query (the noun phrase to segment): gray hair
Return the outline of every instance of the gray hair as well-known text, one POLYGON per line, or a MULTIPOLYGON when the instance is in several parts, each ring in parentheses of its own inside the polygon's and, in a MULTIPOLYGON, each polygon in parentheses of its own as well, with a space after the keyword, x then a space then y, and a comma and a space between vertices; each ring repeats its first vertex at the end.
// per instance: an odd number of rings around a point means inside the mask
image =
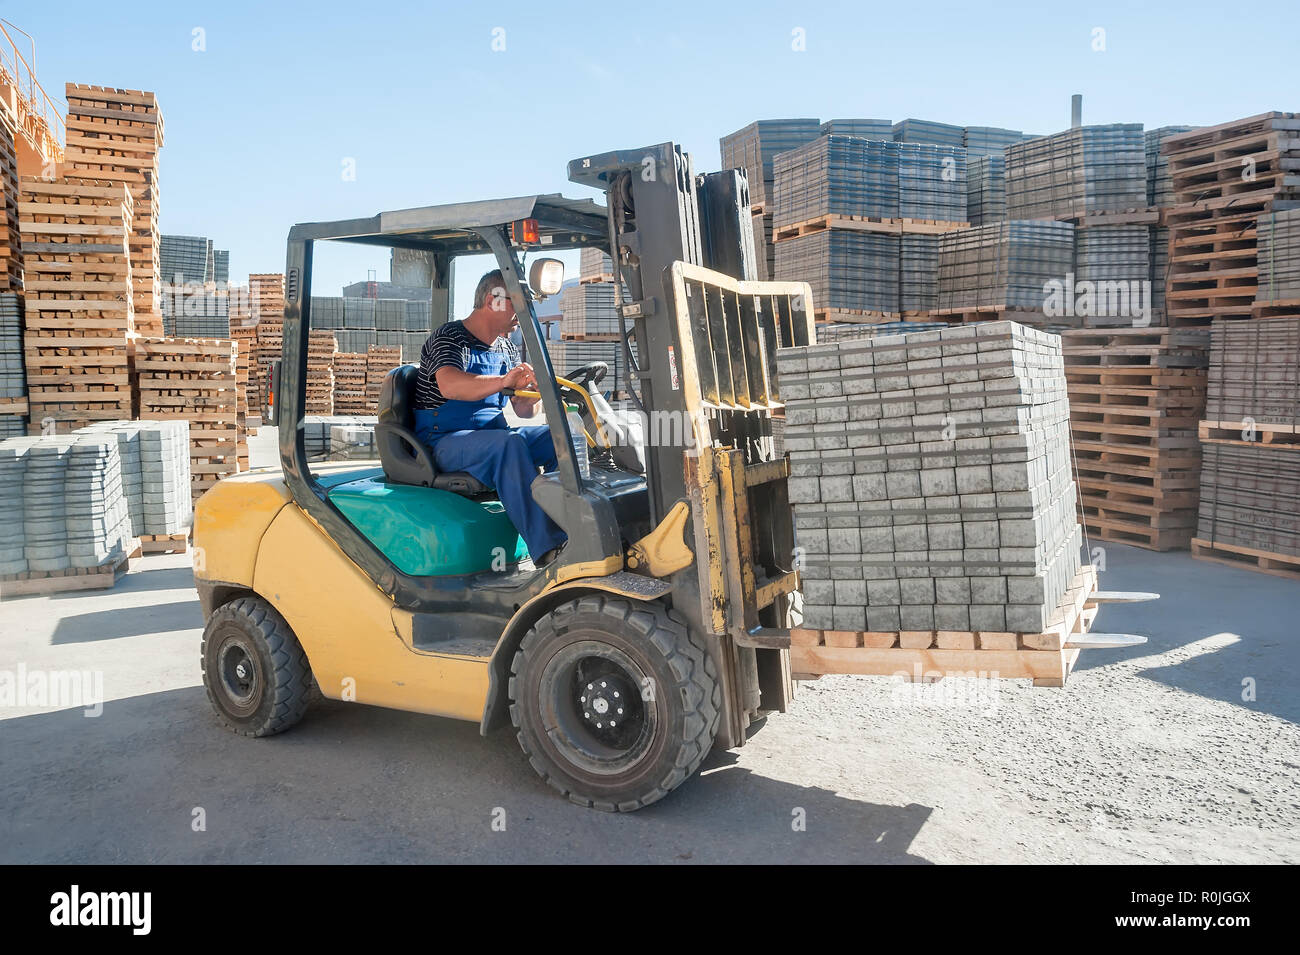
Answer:
POLYGON ((484 306, 492 289, 498 287, 505 288, 504 276, 500 268, 487 273, 479 280, 474 294, 473 307, 476 310, 484 306))

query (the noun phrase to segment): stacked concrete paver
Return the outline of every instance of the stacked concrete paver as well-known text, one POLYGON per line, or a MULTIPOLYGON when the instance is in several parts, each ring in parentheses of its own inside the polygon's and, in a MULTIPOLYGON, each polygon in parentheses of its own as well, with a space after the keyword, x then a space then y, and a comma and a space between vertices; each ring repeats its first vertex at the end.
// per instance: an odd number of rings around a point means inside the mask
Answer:
POLYGON ((1075 516, 1075 490, 1070 471, 1068 405, 1059 338, 1008 321, 786 349, 777 352, 781 387, 787 406, 786 446, 791 458, 790 498, 794 508, 804 594, 804 626, 813 629, 861 631, 927 630, 1037 632, 1043 629, 1079 569, 1081 532, 1075 516))

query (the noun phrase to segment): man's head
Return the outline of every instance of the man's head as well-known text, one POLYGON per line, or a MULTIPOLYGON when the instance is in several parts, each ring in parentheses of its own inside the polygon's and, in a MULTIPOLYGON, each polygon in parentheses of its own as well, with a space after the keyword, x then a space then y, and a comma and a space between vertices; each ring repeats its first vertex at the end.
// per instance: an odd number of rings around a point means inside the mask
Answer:
POLYGON ((494 336, 505 336, 517 325, 514 306, 508 294, 502 272, 498 269, 489 272, 482 277, 476 287, 473 302, 474 309, 473 316, 480 316, 480 321, 494 332, 494 336))

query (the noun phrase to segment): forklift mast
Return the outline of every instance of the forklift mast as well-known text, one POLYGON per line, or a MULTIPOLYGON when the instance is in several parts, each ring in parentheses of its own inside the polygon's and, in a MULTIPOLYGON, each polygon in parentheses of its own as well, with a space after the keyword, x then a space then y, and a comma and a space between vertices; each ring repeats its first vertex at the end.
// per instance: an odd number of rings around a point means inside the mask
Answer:
POLYGON ((672 604, 698 632, 710 635, 723 686, 724 710, 718 738, 725 748, 744 744, 746 726, 764 711, 784 710, 792 694, 787 656, 778 649, 781 629, 789 627, 790 595, 795 588, 793 528, 786 489, 787 465, 774 446, 773 426, 784 414, 774 373, 776 348, 813 342, 812 296, 805 282, 757 282, 748 182, 739 169, 696 176, 689 155, 671 142, 645 148, 615 151, 571 161, 569 180, 605 191, 616 300, 624 326, 624 355, 640 412, 645 416, 647 480, 651 526, 659 526, 685 501, 689 506, 688 540, 694 540, 695 564, 672 574, 672 604), (627 341, 635 341, 637 361, 632 363, 627 341))

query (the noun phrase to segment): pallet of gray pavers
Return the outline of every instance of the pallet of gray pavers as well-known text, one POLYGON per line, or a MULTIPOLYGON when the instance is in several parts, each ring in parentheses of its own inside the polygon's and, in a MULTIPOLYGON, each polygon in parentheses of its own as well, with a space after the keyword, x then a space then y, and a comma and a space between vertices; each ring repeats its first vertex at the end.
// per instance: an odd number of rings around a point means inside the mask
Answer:
POLYGON ((0 494, 0 515, 6 518, 4 531, 0 533, 0 597, 8 597, 111 587, 128 568, 129 555, 139 546, 132 534, 127 502, 123 494, 117 438, 108 434, 72 434, 9 439, 0 443, 0 475, 7 487, 21 488, 20 501, 11 494, 0 494))
POLYGON ((893 674, 920 664, 927 673, 980 671, 1030 678, 1043 685, 1063 682, 1076 658, 1067 638, 1088 629, 1096 574, 1082 560, 1069 449, 1069 410, 1059 337, 1008 321, 780 350, 776 356, 786 411, 785 445, 790 459, 789 495, 794 512, 804 606, 803 626, 791 637, 792 669, 802 673, 848 672, 893 674))

